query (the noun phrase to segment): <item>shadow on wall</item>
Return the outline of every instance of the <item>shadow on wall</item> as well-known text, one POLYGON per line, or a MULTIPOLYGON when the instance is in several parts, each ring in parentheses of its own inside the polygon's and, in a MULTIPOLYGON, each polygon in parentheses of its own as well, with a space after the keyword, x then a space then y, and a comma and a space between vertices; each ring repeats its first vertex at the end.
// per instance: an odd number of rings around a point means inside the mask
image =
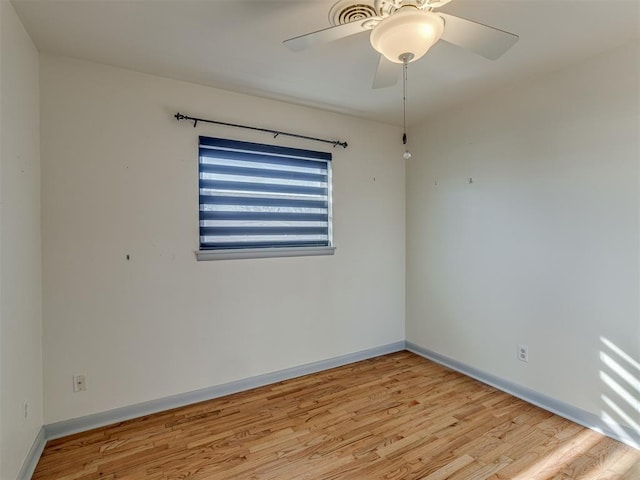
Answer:
POLYGON ((602 348, 600 352, 600 359, 601 363, 600 378, 604 385, 601 396, 604 406, 601 412, 601 418, 608 427, 627 443, 640 449, 640 362, 606 338, 600 337, 602 348), (622 429, 621 424, 628 427, 622 429))

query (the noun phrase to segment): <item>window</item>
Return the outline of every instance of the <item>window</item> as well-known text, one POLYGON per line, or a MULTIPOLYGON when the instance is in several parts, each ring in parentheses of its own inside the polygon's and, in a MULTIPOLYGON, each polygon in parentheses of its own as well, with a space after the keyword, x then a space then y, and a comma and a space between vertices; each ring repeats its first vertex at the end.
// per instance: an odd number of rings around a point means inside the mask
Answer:
POLYGON ((198 260, 237 258, 333 254, 331 216, 331 154, 329 153, 215 138, 199 137, 200 247, 198 260))

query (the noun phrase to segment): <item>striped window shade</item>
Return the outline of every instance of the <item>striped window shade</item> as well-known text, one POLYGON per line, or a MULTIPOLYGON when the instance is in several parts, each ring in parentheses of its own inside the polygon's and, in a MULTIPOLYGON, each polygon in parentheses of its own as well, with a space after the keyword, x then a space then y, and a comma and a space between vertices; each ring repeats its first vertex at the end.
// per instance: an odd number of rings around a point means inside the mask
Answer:
POLYGON ((215 138, 199 137, 200 250, 250 249, 284 247, 312 247, 331 246, 331 154, 329 153, 215 138))

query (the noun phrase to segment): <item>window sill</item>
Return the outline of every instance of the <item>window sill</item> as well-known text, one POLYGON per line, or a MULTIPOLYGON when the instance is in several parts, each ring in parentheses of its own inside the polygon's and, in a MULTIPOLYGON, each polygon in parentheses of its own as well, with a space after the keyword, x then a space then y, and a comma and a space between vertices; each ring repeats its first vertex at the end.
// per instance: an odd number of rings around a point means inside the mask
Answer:
POLYGON ((195 252, 198 261, 226 260, 233 259, 267 258, 286 257, 333 255, 335 250, 334 246, 324 247, 296 247, 274 248, 263 248, 235 250, 200 250, 195 252))

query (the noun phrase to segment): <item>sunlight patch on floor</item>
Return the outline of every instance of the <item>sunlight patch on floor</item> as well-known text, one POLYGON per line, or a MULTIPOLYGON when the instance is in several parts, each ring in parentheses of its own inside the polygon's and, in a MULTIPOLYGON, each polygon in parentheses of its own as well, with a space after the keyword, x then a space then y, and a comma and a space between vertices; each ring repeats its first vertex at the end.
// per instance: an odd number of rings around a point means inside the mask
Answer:
MULTIPOLYGON (((600 438, 592 432, 585 430, 572 439, 572 440, 562 444, 551 453, 545 456, 526 469, 518 473, 512 480, 531 480, 537 478, 554 478, 565 468, 572 462, 585 454, 586 452, 597 444, 600 438)), ((584 480, 591 480, 591 477, 580 477, 584 480)))

